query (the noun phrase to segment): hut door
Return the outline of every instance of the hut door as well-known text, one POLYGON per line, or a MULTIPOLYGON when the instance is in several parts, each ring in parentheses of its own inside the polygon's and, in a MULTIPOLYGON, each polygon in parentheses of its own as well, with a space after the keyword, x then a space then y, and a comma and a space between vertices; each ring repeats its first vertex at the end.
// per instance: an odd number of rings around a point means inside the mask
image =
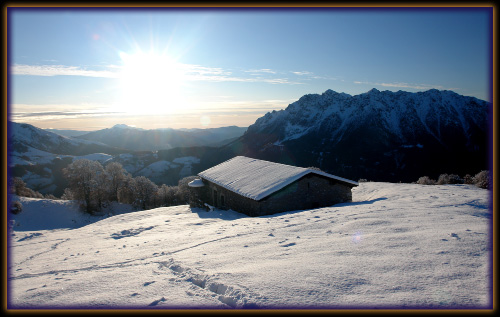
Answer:
POLYGON ((214 207, 217 207, 217 199, 218 201, 217 197, 218 198, 217 194, 217 190, 214 189, 213 194, 213 203, 214 207))

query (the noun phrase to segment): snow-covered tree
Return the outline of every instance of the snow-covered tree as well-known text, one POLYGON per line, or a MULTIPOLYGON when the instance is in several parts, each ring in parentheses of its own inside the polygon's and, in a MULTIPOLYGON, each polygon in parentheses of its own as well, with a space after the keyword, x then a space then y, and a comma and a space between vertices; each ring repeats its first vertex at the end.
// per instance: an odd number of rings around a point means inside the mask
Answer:
POLYGON ((178 192, 177 194, 179 201, 180 204, 184 204, 189 202, 190 198, 190 192, 188 184, 190 182, 197 178, 197 176, 189 176, 179 180, 178 185, 178 192))
POLYGON ((113 162, 105 166, 105 171, 107 175, 108 182, 109 198, 112 201, 118 201, 118 192, 121 187, 125 185, 126 180, 129 175, 120 163, 116 162, 113 162))
POLYGON ((13 201, 11 204, 10 212, 14 214, 19 214, 22 210, 22 204, 18 201, 13 201))
POLYGON ((109 199, 110 195, 110 189, 111 189, 109 180, 108 175, 104 169, 95 176, 95 189, 92 193, 92 199, 95 203, 97 210, 101 210, 105 205, 107 203, 111 200, 109 199))
POLYGON ((482 171, 478 173, 473 177, 473 181, 476 186, 480 188, 487 189, 489 189, 490 182, 490 178, 489 171, 485 170, 482 171))
POLYGON ((423 176, 418 179, 417 184, 428 185, 435 185, 436 183, 436 181, 432 179, 427 176, 423 176))
POLYGON ((464 184, 474 184, 473 178, 470 174, 466 174, 464 177, 464 184))
POLYGON ((162 185, 158 190, 155 196, 155 206, 171 206, 175 204, 176 202, 177 187, 172 186, 168 186, 164 184, 162 184, 162 185))
POLYGON ((104 171, 103 167, 99 162, 86 159, 81 159, 75 161, 67 166, 63 171, 63 175, 68 179, 69 188, 74 199, 82 201, 85 211, 92 214, 95 210, 99 208, 101 204, 93 202, 93 199, 100 197, 100 193, 97 191, 102 191, 101 180, 98 178, 102 178, 104 171))
POLYGON ((139 176, 134 178, 133 186, 133 190, 135 199, 135 204, 143 209, 145 209, 151 205, 152 205, 153 199, 155 194, 158 190, 158 186, 151 181, 147 178, 143 176, 139 176))
POLYGON ((26 183, 19 177, 15 177, 11 179, 10 184, 10 192, 19 196, 37 198, 43 198, 42 194, 27 187, 26 183))
POLYGON ((464 180, 457 175, 455 174, 441 174, 438 179, 436 184, 438 185, 449 184, 463 184, 464 182, 464 180))
POLYGON ((129 175, 127 175, 124 179, 122 185, 118 190, 117 192, 117 196, 118 202, 128 204, 133 204, 135 199, 134 194, 134 179, 129 175))

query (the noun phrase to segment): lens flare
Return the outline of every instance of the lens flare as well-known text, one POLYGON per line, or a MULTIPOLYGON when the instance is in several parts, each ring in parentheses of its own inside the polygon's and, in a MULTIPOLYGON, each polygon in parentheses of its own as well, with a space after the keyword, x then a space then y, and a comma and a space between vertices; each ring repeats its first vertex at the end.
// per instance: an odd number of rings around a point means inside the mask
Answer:
POLYGON ((352 237, 352 242, 356 244, 360 243, 362 240, 362 233, 360 232, 356 232, 352 237))
POLYGON ((200 121, 201 125, 204 126, 208 126, 211 122, 211 121, 210 117, 206 116, 201 116, 200 121))

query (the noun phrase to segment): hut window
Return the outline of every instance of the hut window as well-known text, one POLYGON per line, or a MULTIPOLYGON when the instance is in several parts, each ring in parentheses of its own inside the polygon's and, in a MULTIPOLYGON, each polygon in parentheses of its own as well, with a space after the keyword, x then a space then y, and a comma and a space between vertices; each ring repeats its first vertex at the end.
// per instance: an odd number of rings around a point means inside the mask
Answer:
POLYGON ((221 194, 220 198, 221 206, 224 207, 225 205, 225 198, 223 194, 221 194))
POLYGON ((214 189, 213 194, 213 203, 214 207, 217 207, 217 197, 218 199, 217 195, 217 191, 218 190, 214 189))

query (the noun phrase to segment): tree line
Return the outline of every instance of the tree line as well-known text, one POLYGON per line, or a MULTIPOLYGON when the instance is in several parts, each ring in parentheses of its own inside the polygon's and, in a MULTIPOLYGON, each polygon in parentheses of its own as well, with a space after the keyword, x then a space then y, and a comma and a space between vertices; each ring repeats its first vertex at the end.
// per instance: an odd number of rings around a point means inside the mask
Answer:
MULTIPOLYGON (((81 159, 73 162, 63 169, 63 175, 68 181, 68 185, 60 199, 65 200, 75 200, 79 202, 82 209, 89 214, 96 214, 113 202, 118 202, 132 205, 143 210, 160 207, 186 204, 189 199, 189 189, 187 184, 196 177, 192 176, 180 179, 177 186, 157 185, 146 177, 142 176, 132 177, 123 167, 120 163, 113 162, 103 167, 100 162, 86 159, 81 159)), ((11 192, 19 196, 43 198, 43 195, 28 188, 22 179, 15 177, 11 185, 11 192)), ((56 199, 51 195, 44 198, 56 199)))
POLYGON ((463 178, 458 175, 454 174, 441 174, 436 181, 428 176, 423 176, 419 178, 416 182, 416 184, 427 185, 434 185, 457 184, 467 184, 474 185, 480 188, 489 189, 491 183, 490 174, 488 170, 483 170, 473 176, 467 173, 463 178))

